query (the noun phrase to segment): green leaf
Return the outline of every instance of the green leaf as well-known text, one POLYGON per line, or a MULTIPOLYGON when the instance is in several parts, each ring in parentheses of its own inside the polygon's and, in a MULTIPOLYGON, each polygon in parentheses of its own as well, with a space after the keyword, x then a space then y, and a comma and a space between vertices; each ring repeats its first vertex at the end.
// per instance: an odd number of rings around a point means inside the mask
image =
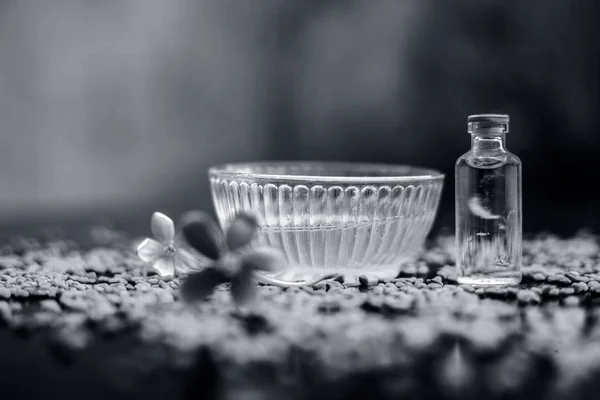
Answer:
POLYGON ((185 280, 182 285, 180 291, 182 298, 187 302, 194 302, 203 299, 212 293, 217 285, 227 282, 229 279, 223 272, 211 267, 209 267, 197 273, 190 274, 185 280))
POLYGON ((251 304, 255 301, 257 293, 257 284, 254 279, 254 274, 251 269, 243 268, 231 279, 231 294, 234 301, 238 306, 247 306, 251 304))
POLYGON ((238 214, 231 224, 226 234, 228 248, 231 250, 235 250, 250 243, 256 234, 257 228, 258 227, 256 219, 251 215, 241 213, 243 214, 238 214))
POLYGON ((189 245, 205 256, 213 260, 217 260, 226 249, 225 239, 221 230, 214 220, 207 214, 201 211, 193 211, 185 214, 182 218, 183 227, 182 228, 182 233, 185 240, 189 245))

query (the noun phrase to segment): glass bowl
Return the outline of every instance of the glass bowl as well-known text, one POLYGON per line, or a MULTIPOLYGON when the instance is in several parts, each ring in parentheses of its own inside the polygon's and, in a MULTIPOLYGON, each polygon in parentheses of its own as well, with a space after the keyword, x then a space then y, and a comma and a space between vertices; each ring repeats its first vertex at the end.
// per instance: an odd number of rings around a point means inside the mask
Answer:
POLYGON ((444 175, 434 170, 401 165, 327 162, 256 162, 216 166, 209 169, 210 184, 217 216, 222 227, 226 228, 239 211, 251 213, 258 219, 259 231, 256 240, 257 244, 280 248, 286 255, 290 265, 277 277, 292 280, 311 279, 326 273, 341 273, 348 280, 363 275, 375 278, 394 278, 399 272, 401 263, 416 253, 422 246, 435 218, 443 185, 444 175))

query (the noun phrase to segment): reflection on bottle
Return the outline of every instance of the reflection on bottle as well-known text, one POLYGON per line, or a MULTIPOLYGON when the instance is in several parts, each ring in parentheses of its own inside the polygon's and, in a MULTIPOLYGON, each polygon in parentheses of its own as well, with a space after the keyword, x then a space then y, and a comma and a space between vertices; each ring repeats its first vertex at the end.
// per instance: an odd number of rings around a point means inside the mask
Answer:
POLYGON ((481 204, 481 200, 478 196, 474 196, 468 200, 468 206, 471 212, 475 215, 481 218, 486 219, 498 219, 502 217, 493 214, 481 204))

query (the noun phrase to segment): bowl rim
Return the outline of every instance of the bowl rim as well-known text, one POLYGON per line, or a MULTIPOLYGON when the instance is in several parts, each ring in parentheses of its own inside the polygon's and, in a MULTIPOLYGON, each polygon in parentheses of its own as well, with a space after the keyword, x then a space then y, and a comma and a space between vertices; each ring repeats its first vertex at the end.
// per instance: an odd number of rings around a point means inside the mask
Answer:
POLYGON ((237 162, 214 165, 209 168, 208 172, 209 178, 217 178, 274 181, 304 181, 330 183, 332 182, 369 184, 370 183, 385 183, 423 181, 435 182, 444 180, 445 174, 433 169, 412 165, 385 163, 354 162, 336 161, 257 161, 255 162, 237 162), (345 167, 353 169, 390 169, 390 176, 345 176, 323 175, 279 174, 247 172, 248 168, 271 166, 275 167, 298 166, 314 167, 320 166, 335 168, 345 167), (414 175, 394 175, 393 172, 408 168, 420 174, 414 175))

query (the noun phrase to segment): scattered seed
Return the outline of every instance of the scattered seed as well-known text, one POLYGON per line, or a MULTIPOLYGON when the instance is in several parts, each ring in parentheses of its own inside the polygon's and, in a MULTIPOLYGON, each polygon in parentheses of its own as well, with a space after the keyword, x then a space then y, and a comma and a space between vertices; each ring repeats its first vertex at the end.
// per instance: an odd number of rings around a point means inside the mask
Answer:
POLYGON ((520 304, 537 304, 541 302, 540 296, 536 293, 530 290, 520 290, 517 294, 517 299, 520 304))
POLYGON ((575 293, 582 293, 587 291, 588 290, 588 286, 586 283, 582 282, 575 282, 570 286, 574 289, 575 293))
POLYGON ((569 296, 575 293, 575 289, 571 287, 567 287, 569 288, 564 288, 560 289, 560 295, 563 296, 569 296))

